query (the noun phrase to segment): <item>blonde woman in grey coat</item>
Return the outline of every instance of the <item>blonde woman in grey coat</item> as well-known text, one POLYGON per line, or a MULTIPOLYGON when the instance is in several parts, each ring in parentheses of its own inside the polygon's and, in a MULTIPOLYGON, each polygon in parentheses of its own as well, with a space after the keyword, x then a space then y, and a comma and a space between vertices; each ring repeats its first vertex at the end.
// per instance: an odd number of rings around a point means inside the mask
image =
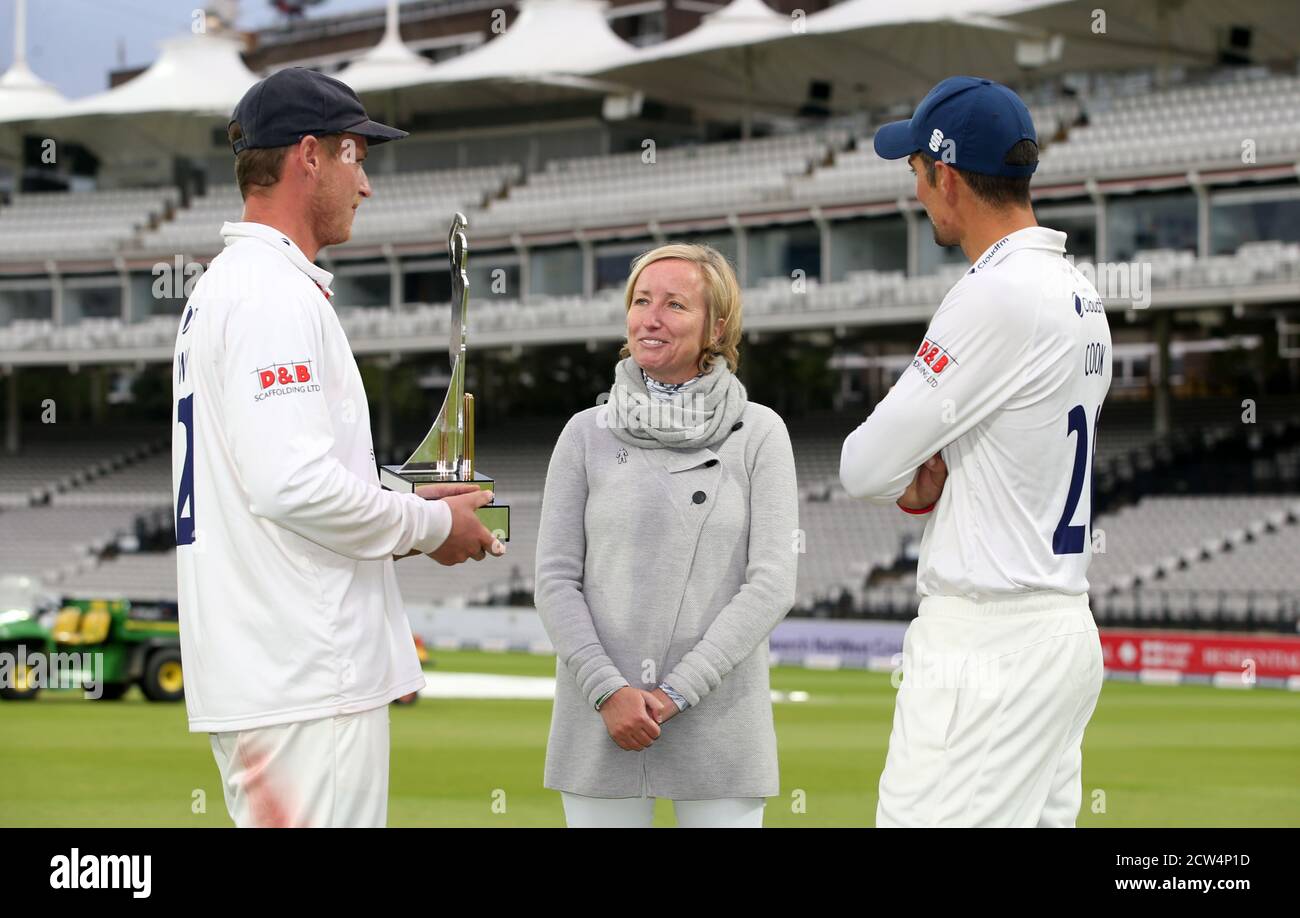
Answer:
POLYGON ((656 797, 672 798, 678 823, 690 827, 761 827, 765 798, 779 793, 778 763, 769 687, 768 635, 793 604, 796 572, 797 492, 792 450, 785 424, 773 410, 748 401, 736 370, 741 329, 740 290, 733 271, 723 255, 706 246, 675 244, 654 249, 634 262, 626 290, 627 338, 607 403, 572 416, 556 444, 548 470, 537 551, 536 604, 557 653, 557 688, 546 760, 545 787, 561 791, 568 825, 575 827, 650 827, 656 797))

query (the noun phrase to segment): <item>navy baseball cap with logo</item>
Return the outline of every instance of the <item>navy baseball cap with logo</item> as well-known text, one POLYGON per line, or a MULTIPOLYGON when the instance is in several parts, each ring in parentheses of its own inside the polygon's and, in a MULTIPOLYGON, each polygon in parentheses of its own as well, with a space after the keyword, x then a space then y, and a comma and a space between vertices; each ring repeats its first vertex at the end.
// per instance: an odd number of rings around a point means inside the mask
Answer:
POLYGON ((1024 177, 1032 174, 1038 165, 1008 165, 1004 161, 1011 148, 1022 140, 1038 141, 1027 106, 1011 89, 987 79, 962 76, 947 78, 934 87, 919 104, 911 119, 885 124, 874 136, 874 150, 884 159, 901 159, 920 151, 962 170, 993 176, 1024 177))
POLYGON ((247 91, 236 106, 230 123, 239 123, 243 136, 231 144, 235 154, 247 149, 284 147, 297 143, 304 137, 350 132, 367 138, 371 145, 407 137, 407 132, 371 120, 354 91, 341 81, 306 68, 287 68, 260 80, 247 91))

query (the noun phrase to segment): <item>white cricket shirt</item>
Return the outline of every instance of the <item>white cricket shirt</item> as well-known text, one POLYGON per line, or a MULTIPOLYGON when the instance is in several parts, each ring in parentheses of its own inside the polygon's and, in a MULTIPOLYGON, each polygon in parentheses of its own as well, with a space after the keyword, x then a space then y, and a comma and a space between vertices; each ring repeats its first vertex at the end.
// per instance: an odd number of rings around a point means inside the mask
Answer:
POLYGON ((844 441, 840 478, 849 495, 887 504, 899 499, 922 462, 940 452, 950 475, 924 530, 918 567, 918 591, 921 596, 961 596, 984 600, 1041 590, 1080 594, 1088 590, 1086 574, 1091 555, 1092 463, 1099 411, 1111 380, 1111 336, 1101 300, 1092 284, 1064 258, 1066 234, 1040 226, 1013 232, 990 247, 944 298, 912 363, 866 421, 844 441))
POLYGON ((310 262, 288 237, 268 225, 229 222, 221 228, 226 245, 198 282, 184 310, 176 341, 173 374, 173 487, 176 504, 178 592, 186 703, 192 732, 226 732, 374 709, 425 685, 396 579, 393 556, 436 549, 450 532, 450 512, 445 503, 380 489, 375 463, 366 396, 356 361, 328 297, 332 275, 310 262))

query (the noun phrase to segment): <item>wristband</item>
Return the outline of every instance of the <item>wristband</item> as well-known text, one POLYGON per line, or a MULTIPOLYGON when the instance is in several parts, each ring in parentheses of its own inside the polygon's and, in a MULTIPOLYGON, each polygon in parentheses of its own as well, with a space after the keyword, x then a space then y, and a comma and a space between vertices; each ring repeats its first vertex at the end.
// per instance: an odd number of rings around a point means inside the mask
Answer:
POLYGON ((917 509, 912 509, 898 505, 900 509, 909 514, 916 515, 922 515, 930 513, 936 507, 937 501, 923 508, 917 509))

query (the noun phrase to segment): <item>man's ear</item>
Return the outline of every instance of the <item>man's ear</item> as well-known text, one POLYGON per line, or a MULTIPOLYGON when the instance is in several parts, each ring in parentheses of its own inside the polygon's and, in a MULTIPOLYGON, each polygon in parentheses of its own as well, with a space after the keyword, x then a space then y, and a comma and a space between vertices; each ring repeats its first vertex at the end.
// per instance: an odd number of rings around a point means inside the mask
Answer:
POLYGON ((305 170, 310 173, 315 173, 322 167, 321 159, 324 152, 319 140, 315 136, 309 135, 301 139, 298 145, 298 152, 305 170))
POLYGON ((939 163, 935 166, 939 173, 939 180, 940 190, 944 200, 951 206, 955 206, 958 195, 958 185, 960 180, 956 171, 945 164, 939 163))

